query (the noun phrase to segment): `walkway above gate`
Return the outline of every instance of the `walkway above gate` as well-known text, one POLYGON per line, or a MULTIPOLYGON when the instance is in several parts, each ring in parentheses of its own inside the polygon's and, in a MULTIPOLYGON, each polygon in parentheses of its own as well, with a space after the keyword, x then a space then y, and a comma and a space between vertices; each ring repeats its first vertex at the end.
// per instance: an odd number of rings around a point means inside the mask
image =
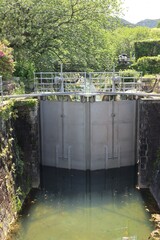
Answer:
POLYGON ((138 91, 141 90, 141 73, 137 73, 140 75, 133 77, 126 77, 122 76, 120 72, 92 72, 88 73, 84 72, 37 72, 36 74, 35 72, 34 84, 34 88, 36 92, 58 92, 65 93, 63 92, 72 93, 70 92, 79 93, 104 93, 109 92, 122 91, 124 92, 130 90, 138 91))
POLYGON ((135 165, 135 131, 136 105, 136 101, 132 100, 114 101, 83 102, 46 101, 41 100, 40 104, 41 114, 41 136, 42 158, 42 165, 49 166, 72 169, 79 169, 84 170, 88 169, 93 170, 114 168, 124 166, 135 165))

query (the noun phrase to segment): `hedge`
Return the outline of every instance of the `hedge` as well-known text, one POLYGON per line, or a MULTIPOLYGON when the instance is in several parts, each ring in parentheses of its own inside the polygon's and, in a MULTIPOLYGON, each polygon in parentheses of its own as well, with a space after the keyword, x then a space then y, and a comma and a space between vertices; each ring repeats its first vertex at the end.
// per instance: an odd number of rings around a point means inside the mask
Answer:
POLYGON ((135 56, 136 60, 137 60, 142 57, 147 56, 156 56, 160 55, 160 40, 149 40, 147 41, 143 41, 135 42, 135 56))

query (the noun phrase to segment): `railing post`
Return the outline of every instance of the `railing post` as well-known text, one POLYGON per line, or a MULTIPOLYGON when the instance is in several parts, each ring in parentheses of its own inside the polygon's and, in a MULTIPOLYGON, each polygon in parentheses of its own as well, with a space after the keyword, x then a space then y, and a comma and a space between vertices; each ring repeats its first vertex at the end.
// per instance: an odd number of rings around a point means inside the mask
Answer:
POLYGON ((61 70, 60 74, 61 78, 61 91, 63 94, 64 90, 64 85, 63 72, 63 64, 61 62, 61 70))
POLYGON ((87 86, 86 75, 86 71, 84 74, 84 92, 85 94, 87 90, 87 86))
POLYGON ((42 72, 40 72, 40 81, 41 91, 42 93, 42 72))
POLYGON ((39 78, 39 73, 34 72, 34 92, 38 92, 39 86, 40 85, 39 78))
POLYGON ((93 74, 89 73, 89 86, 88 90, 89 94, 91 91, 92 79, 92 75, 93 74))
POLYGON ((112 92, 115 92, 116 88, 115 90, 115 64, 113 65, 113 69, 112 82, 112 92))

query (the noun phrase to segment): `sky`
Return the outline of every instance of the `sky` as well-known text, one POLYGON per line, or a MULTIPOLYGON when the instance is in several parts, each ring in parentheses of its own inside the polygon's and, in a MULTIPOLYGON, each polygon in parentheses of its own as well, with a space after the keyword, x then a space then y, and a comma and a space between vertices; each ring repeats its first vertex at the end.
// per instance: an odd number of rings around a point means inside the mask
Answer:
POLYGON ((125 9, 123 18, 128 21, 132 23, 136 23, 142 20, 147 19, 160 19, 160 0, 123 0, 125 9))

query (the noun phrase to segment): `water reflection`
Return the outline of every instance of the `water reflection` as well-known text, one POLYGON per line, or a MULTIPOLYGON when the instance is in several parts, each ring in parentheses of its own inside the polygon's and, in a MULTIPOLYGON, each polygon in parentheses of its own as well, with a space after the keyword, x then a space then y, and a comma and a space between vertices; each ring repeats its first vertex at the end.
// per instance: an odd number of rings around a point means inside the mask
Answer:
POLYGON ((120 240, 124 237, 136 237, 132 239, 146 240, 148 237, 152 227, 149 221, 149 215, 145 211, 144 205, 139 191, 135 190, 136 179, 134 167, 116 169, 105 171, 76 171, 44 167, 42 170, 42 191, 38 193, 34 202, 28 212, 21 218, 21 230, 17 239, 20 240, 77 240, 120 240))

